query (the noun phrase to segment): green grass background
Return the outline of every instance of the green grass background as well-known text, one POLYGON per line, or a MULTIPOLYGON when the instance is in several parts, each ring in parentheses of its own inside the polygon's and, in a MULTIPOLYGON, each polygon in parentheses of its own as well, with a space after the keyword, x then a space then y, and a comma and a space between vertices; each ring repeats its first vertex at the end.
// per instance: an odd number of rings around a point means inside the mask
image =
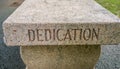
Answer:
POLYGON ((96 0, 96 1, 107 9, 111 11, 113 13, 119 17, 120 17, 120 0, 96 0))

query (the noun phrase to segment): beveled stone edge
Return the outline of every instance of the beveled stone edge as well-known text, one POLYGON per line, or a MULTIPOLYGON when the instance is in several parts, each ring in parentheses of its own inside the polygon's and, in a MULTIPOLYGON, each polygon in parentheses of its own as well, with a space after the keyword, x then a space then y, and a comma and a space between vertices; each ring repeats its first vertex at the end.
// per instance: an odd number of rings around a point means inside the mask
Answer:
MULTIPOLYGON (((19 46, 20 45, 20 46, 26 46, 25 42, 24 44, 19 44, 20 43, 12 44, 12 43, 9 43, 9 41, 7 41, 7 39, 5 39, 5 37, 4 37, 4 41, 6 43, 6 45, 8 45, 8 46, 16 46, 16 45, 19 46)), ((111 44, 119 44, 120 43, 120 40, 119 43, 117 42, 116 43, 110 43, 109 41, 108 43, 94 43, 96 45, 96 44, 99 44, 99 45, 106 45, 106 44, 110 44, 111 45, 111 44)), ((3 24, 4 35, 7 32, 5 31, 5 27, 6 25, 10 25, 12 28, 13 24, 12 25, 8 23, 9 24, 5 23, 3 24)), ((69 44, 41 44, 41 45, 69 45, 69 44)), ((87 44, 85 43, 85 44, 73 44, 73 45, 92 45, 93 43, 91 44, 91 43, 87 43, 87 44)), ((113 25, 116 24, 120 26, 120 23, 118 22, 118 23, 109 23, 108 25, 110 24, 110 25, 113 24, 113 25)), ((31 44, 29 45, 28 43, 27 46, 40 45, 40 44, 31 44)), ((74 23, 71 23, 71 24, 74 24, 74 23)), ((104 23, 102 23, 103 25, 104 23)), ((22 24, 20 24, 21 26, 22 24)), ((72 45, 71 43, 70 45, 72 45)), ((66 23, 65 23, 66 24, 66 23)), ((87 23, 86 23, 87 24, 87 23)), ((90 23, 89 23, 90 24, 90 23)), ((17 25, 17 24, 16 24, 17 25)), ((24 24, 23 24, 24 25, 24 24)), ((35 24, 34 24, 35 25, 35 24)), ((94 25, 94 24, 93 24, 94 25)), ((97 24, 96 24, 97 25, 97 24)), ((99 25, 99 24, 98 24, 99 25)), ((100 25, 101 25, 101 24, 100 25)), ((107 24, 106 24, 107 25, 107 24)))

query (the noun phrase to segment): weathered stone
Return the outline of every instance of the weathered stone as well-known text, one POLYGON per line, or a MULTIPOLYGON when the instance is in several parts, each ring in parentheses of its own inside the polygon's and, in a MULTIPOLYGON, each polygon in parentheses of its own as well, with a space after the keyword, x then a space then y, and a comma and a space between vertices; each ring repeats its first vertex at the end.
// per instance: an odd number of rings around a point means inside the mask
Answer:
POLYGON ((89 46, 22 46, 21 49, 21 55, 24 62, 27 66, 27 68, 25 69, 93 69, 94 67, 94 66, 98 60, 98 59, 100 55, 100 45, 91 45, 89 46))
POLYGON ((16 45, 26 46, 27 45, 76 45, 95 44, 116 44, 120 43, 120 19, 102 7, 93 0, 27 0, 4 22, 3 27, 5 39, 6 44, 11 46, 16 45))
POLYGON ((16 45, 20 45, 21 47, 21 54, 22 58, 27 66, 28 69, 93 69, 93 68, 97 61, 99 57, 100 53, 100 45, 105 44, 116 44, 120 43, 120 19, 102 7, 93 0, 27 0, 4 22, 3 27, 5 39, 6 44, 11 46, 16 45))

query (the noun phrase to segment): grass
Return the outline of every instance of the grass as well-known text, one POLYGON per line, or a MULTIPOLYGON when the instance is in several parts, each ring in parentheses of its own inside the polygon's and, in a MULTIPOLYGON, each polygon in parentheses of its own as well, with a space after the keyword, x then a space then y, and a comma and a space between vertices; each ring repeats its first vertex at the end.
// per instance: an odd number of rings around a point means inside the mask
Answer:
POLYGON ((120 17, 120 0, 96 0, 96 1, 107 9, 111 11, 111 12, 119 17, 120 17))

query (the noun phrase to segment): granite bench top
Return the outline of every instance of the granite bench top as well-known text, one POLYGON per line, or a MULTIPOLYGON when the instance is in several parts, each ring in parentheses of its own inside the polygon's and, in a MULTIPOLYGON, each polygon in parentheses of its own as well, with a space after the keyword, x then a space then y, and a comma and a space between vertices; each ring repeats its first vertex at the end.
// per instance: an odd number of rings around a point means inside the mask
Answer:
POLYGON ((23 4, 11 15, 9 16, 7 20, 5 20, 3 24, 4 38, 6 44, 10 46, 20 45, 21 46, 40 45, 84 45, 103 44, 116 44, 120 43, 120 19, 116 16, 112 14, 112 13, 108 11, 93 0, 25 0, 23 4))

